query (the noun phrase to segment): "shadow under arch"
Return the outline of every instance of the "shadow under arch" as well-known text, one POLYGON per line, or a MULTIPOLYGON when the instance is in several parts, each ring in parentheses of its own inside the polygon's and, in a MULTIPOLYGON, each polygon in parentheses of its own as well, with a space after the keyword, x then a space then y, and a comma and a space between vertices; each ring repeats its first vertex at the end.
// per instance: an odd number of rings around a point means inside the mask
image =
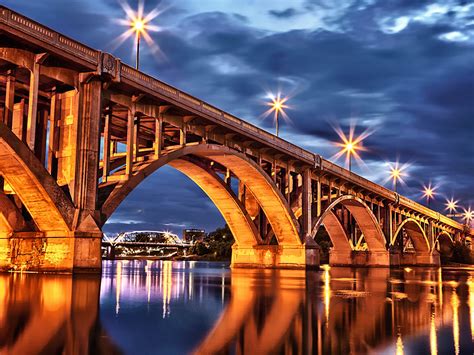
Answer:
POLYGON ((444 231, 443 231, 437 235, 435 241, 433 248, 433 251, 438 250, 441 254, 445 255, 452 256, 452 253, 454 245, 454 238, 448 232, 444 231))
MULTIPOLYGON (((187 156, 195 156, 210 159, 227 168, 243 182, 254 196, 266 215, 279 244, 288 245, 302 245, 299 233, 299 225, 282 194, 267 174, 254 161, 243 154, 228 147, 212 144, 197 144, 166 152, 160 158, 140 167, 129 179, 119 183, 114 189, 103 204, 101 209, 103 225, 128 194, 146 178, 162 166, 177 164, 172 162, 187 156)), ((206 187, 200 184, 201 188, 206 187)))
POLYGON ((317 220, 313 228, 312 233, 314 239, 318 230, 323 223, 330 237, 335 249, 339 247, 341 251, 350 251, 352 250, 345 231, 332 209, 340 204, 347 208, 356 221, 356 222, 364 236, 365 240, 370 251, 386 251, 384 235, 375 217, 370 209, 362 199, 352 195, 342 195, 331 203, 317 220))
POLYGON ((390 244, 392 247, 401 234, 403 228, 412 242, 416 252, 430 252, 430 245, 428 239, 424 230, 418 221, 412 218, 408 218, 403 221, 399 226, 394 234, 390 244))
POLYGON ((74 215, 74 207, 72 203, 39 161, 31 150, 4 124, 0 122, 0 174, 11 187, 18 196, 30 214, 39 230, 45 232, 66 232, 70 231, 73 221, 74 215))

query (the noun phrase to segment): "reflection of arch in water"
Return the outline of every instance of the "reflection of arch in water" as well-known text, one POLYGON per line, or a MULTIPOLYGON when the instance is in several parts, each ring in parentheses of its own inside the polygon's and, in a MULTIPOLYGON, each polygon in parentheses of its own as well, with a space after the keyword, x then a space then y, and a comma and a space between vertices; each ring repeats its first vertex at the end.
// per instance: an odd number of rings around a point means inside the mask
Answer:
POLYGON ((244 339, 237 343, 243 353, 251 352, 257 354, 267 354, 278 349, 285 339, 287 333, 298 314, 304 298, 305 280, 304 271, 290 270, 240 270, 232 272, 231 299, 224 312, 208 335, 195 351, 196 354, 205 354, 218 353, 226 349, 239 339, 244 339), (263 322, 258 321, 259 311, 259 301, 268 297, 272 297, 271 310, 265 314, 263 322))

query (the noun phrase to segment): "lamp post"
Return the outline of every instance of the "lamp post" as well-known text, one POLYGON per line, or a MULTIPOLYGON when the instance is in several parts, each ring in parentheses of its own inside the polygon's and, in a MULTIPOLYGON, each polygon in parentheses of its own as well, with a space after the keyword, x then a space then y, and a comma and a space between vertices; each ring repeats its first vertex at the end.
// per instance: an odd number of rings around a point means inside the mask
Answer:
POLYGON ((137 18, 130 22, 131 26, 136 35, 136 69, 139 70, 139 66, 140 46, 140 42, 142 33, 146 30, 146 22, 141 18, 137 18))
POLYGON ((432 187, 430 183, 428 186, 424 186, 423 195, 427 200, 427 204, 429 208, 430 206, 430 202, 433 198, 434 199, 436 187, 432 187))
POLYGON ((401 171, 400 170, 396 168, 392 168, 391 172, 391 176, 393 181, 394 187, 394 192, 397 192, 397 183, 400 176, 401 171))
POLYGON ((275 121, 276 133, 275 133, 278 138, 279 134, 279 122, 280 114, 284 114, 284 109, 289 107, 284 103, 289 99, 287 98, 281 98, 281 94, 279 92, 276 97, 272 95, 270 98, 272 100, 266 104, 271 107, 270 110, 265 113, 265 115, 270 114, 268 113, 274 112, 275 114, 275 121))
POLYGON ((345 155, 345 160, 349 171, 353 170, 352 169, 352 158, 355 157, 356 161, 361 162, 362 160, 359 154, 359 152, 368 150, 363 146, 363 140, 369 136, 372 132, 366 130, 356 137, 355 134, 355 126, 351 125, 348 137, 339 126, 334 128, 341 141, 339 142, 333 142, 333 144, 341 149, 331 158, 336 160, 345 155))

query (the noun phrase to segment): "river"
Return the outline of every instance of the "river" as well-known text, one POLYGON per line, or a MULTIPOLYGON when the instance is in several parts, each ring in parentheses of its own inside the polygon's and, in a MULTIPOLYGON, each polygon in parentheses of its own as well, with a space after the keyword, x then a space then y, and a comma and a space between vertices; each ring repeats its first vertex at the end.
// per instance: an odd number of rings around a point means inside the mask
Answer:
POLYGON ((0 354, 181 354, 198 353, 263 354, 267 353, 308 354, 324 353, 345 354, 373 353, 382 354, 474 354, 474 270, 413 268, 394 270, 378 268, 358 269, 322 267, 321 271, 231 269, 224 263, 120 260, 103 262, 103 275, 78 275, 0 274, 0 354))

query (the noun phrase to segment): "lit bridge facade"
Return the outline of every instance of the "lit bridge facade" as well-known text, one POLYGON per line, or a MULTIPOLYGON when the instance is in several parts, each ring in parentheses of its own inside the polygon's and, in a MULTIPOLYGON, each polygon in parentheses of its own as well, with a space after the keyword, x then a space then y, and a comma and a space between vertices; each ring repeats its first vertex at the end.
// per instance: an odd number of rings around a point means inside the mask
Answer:
POLYGON ((186 175, 204 190, 222 214, 235 238, 232 260, 233 267, 316 267, 319 263, 319 248, 313 238, 323 225, 333 242, 329 261, 333 265, 384 266, 410 264, 435 265, 439 263, 438 245, 469 239, 472 232, 459 223, 344 169, 315 154, 290 143, 130 67, 111 55, 85 46, 4 7, 0 7, 0 176, 0 269, 61 270, 99 269, 101 265, 100 248, 103 226, 127 195, 147 177, 164 165, 169 165, 186 175))

